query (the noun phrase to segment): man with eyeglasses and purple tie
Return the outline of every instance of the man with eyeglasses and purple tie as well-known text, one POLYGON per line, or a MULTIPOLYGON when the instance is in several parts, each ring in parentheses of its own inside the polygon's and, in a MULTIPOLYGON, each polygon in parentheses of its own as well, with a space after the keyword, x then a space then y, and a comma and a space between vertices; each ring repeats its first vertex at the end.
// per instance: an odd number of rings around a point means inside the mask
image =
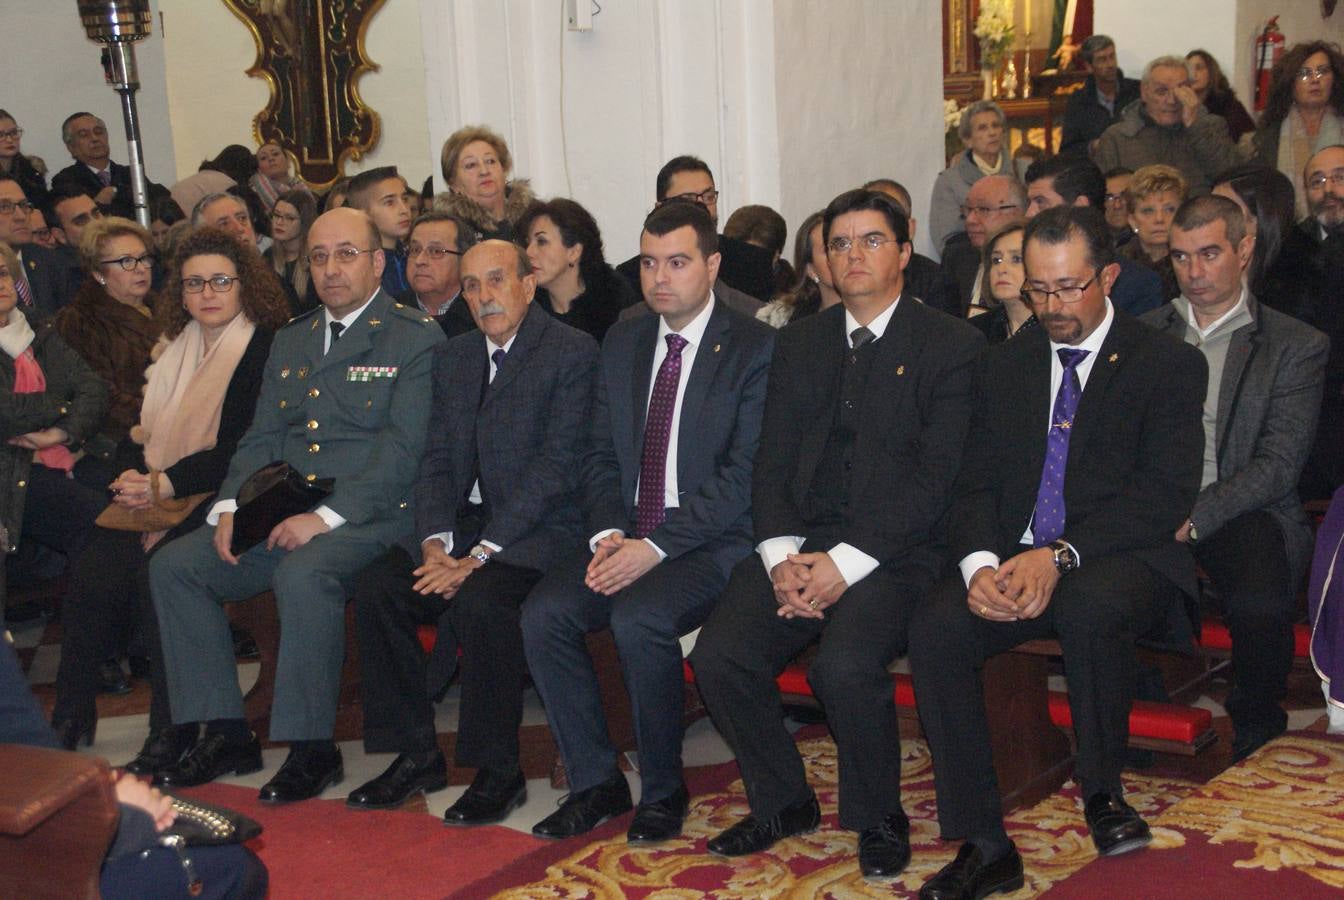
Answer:
POLYGON ((406 274, 410 287, 395 297, 400 303, 420 309, 435 319, 449 339, 477 327, 466 303, 461 300, 460 270, 462 254, 476 242, 478 235, 473 226, 458 217, 439 211, 429 211, 414 220, 406 244, 406 274))
POLYGON ((23 272, 15 273, 15 284, 20 307, 37 309, 52 315, 68 303, 78 289, 83 274, 78 267, 55 250, 40 246, 33 242, 30 215, 34 208, 19 183, 10 175, 0 172, 0 239, 16 251, 23 272))
POLYGON ((969 445, 979 450, 964 457, 948 520, 949 557, 960 569, 945 579, 915 614, 910 631, 910 659, 918 708, 933 758, 941 837, 964 841, 955 859, 922 887, 923 898, 979 897, 1024 885, 1022 861, 1005 830, 988 730, 981 673, 985 660, 1030 639, 1057 638, 1062 647, 1077 741, 1076 779, 1081 785, 1085 818, 1099 854, 1110 856, 1138 849, 1150 841, 1149 828, 1124 799, 1120 777, 1128 739, 1128 717, 1135 685, 1135 640, 1157 629, 1180 625, 1197 586, 1190 554, 1172 538, 1192 507, 1200 485, 1204 440, 1202 416, 1208 369, 1201 352, 1116 310, 1107 295, 1119 271, 1105 218, 1091 207, 1062 206, 1045 210, 1028 222, 1024 234, 1025 297, 1042 327, 990 349, 976 377, 969 445))
MULTIPOLYGON (((974 328, 906 296, 903 275, 912 251, 904 210, 886 194, 859 189, 837 196, 823 214, 823 240, 842 303, 787 326, 777 334, 751 487, 754 553, 734 566, 725 591, 698 636, 690 661, 713 721, 737 758, 751 813, 709 841, 708 852, 729 858, 763 852, 778 841, 817 830, 822 814, 793 738, 784 725, 776 678, 792 658, 815 640, 820 646, 807 674, 835 738, 839 765, 839 827, 857 833, 859 867, 865 879, 894 879, 910 861, 909 823, 900 800, 901 753, 889 664, 905 652, 909 616, 944 566, 938 533, 966 443, 972 374, 985 340, 974 328)), ((823 843, 800 852, 832 853, 823 843)))
POLYGON ((204 736, 181 761, 156 773, 155 782, 176 788, 206 783, 228 773, 245 774, 262 769, 261 745, 244 716, 231 635, 222 606, 271 589, 279 612, 281 636, 268 738, 290 744, 289 756, 259 793, 262 803, 285 803, 311 798, 344 777, 340 750, 332 741, 345 641, 344 620, 350 577, 412 531, 411 492, 425 447, 430 414, 432 356, 445 339, 430 317, 395 302, 379 285, 384 258, 375 226, 363 212, 343 208, 321 215, 310 229, 306 246, 312 279, 323 306, 297 317, 277 332, 267 361, 253 422, 239 444, 203 527, 164 546, 150 562, 150 584, 159 619, 174 724, 204 723, 204 736), (234 554, 232 540, 240 489, 253 472, 282 459, 306 482, 333 480, 332 492, 311 510, 282 519, 261 543, 234 554))

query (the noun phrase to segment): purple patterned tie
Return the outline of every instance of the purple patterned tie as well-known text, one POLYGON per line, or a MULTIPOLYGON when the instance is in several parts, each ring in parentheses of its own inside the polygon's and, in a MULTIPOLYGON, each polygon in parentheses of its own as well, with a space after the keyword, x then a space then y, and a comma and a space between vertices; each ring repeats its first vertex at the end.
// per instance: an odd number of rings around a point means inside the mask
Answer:
POLYGON ((1064 532, 1065 520, 1065 507, 1063 489, 1071 429, 1082 389, 1075 369, 1086 358, 1090 351, 1062 347, 1057 352, 1063 367, 1063 376, 1055 400, 1047 443, 1047 452, 1037 496, 1033 526, 1034 547, 1043 547, 1060 538, 1064 532))
POLYGON ((21 271, 15 275, 14 280, 17 296, 21 303, 25 306, 33 306, 32 289, 21 271))
POLYGON ((112 177, 110 169, 105 169, 98 172, 97 176, 101 184, 105 187, 110 186, 112 181, 112 177))
POLYGON ((681 370, 681 354, 688 341, 677 334, 666 335, 668 352, 659 370, 649 401, 645 427, 636 510, 636 537, 646 537, 665 521, 665 493, 666 461, 681 370))

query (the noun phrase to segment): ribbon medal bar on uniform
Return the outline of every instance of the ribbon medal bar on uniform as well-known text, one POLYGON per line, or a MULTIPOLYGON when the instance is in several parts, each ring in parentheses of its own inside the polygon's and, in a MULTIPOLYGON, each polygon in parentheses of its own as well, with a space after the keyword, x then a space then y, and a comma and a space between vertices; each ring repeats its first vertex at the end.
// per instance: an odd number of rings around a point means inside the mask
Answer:
POLYGON ((399 366, 348 366, 346 381, 354 382, 368 382, 378 379, 392 379, 396 377, 399 370, 399 366))

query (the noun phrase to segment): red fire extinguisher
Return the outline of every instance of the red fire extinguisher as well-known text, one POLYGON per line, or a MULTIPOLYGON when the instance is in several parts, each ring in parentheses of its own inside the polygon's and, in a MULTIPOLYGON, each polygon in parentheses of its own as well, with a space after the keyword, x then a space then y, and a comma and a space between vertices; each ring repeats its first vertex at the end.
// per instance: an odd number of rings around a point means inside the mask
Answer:
POLYGON ((1285 38, 1280 30, 1277 22, 1278 16, 1269 18, 1262 32, 1255 40, 1255 58, 1256 71, 1254 97, 1254 110, 1259 112, 1264 110, 1269 96, 1271 72, 1274 66, 1283 55, 1285 47, 1285 38))

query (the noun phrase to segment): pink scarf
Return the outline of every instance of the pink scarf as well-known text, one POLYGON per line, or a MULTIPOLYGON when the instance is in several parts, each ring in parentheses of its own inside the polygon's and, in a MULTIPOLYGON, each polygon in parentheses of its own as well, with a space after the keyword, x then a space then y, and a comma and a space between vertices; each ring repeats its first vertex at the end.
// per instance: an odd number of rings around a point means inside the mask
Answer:
MULTIPOLYGON (((14 394, 46 392, 46 379, 30 345, 14 359, 15 371, 14 394)), ((68 447, 60 444, 37 451, 37 458, 39 462, 49 468, 62 471, 69 474, 74 465, 74 459, 68 447)))

